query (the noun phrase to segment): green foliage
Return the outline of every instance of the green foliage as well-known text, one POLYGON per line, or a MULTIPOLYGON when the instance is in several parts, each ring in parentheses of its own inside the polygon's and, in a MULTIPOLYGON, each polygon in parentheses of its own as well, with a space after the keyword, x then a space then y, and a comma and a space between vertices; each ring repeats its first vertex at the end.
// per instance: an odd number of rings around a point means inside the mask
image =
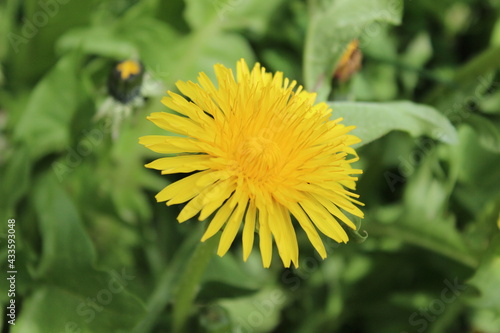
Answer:
POLYGON ((363 141, 358 146, 364 145, 383 136, 392 131, 397 130, 404 131, 416 137, 424 135, 434 138, 446 143, 456 143, 457 139, 456 130, 447 119, 434 109, 424 105, 420 105, 407 101, 402 102, 373 103, 359 102, 332 102, 330 105, 334 111, 332 118, 343 118, 345 124, 356 124, 356 128, 352 133, 357 136, 363 141))
POLYGON ((498 333, 500 325, 500 87, 500 5, 498 1, 306 0, 133 0, 114 1, 13 0, 0 3, 0 265, 3 282, 16 267, 15 298, 1 284, 2 330, 15 333, 76 332, 292 332, 475 332, 498 333), (300 269, 284 269, 276 259, 269 269, 263 269, 257 247, 244 263, 239 235, 225 257, 214 256, 218 237, 199 243, 207 222, 190 221, 179 225, 176 219, 182 205, 168 206, 154 202, 155 193, 184 175, 163 176, 143 166, 158 156, 137 143, 138 137, 163 132, 144 118, 152 112, 169 111, 160 103, 167 90, 177 91, 175 81, 195 80, 200 70, 213 78, 213 64, 221 63, 232 69, 241 57, 251 65, 257 60, 270 71, 281 71, 331 106, 333 119, 341 118, 363 141, 355 146, 363 172, 357 184, 365 220, 356 220, 359 229, 350 233, 351 242, 343 245, 324 239, 328 258, 322 261, 301 230, 297 232, 300 251, 300 269), (112 100, 105 89, 114 61, 132 58, 145 66, 143 98, 126 105, 112 100), (363 59, 361 68, 343 83, 333 77, 349 42, 357 38, 363 59), (9 258, 9 219, 15 219, 16 260, 9 258), (9 323, 9 299, 15 300, 15 326, 9 323))
POLYGON ((34 186, 34 194, 35 208, 40 218, 40 227, 43 244, 40 262, 34 274, 40 285, 33 293, 32 297, 25 303, 22 314, 14 327, 13 332, 38 332, 76 330, 84 332, 106 332, 113 330, 128 328, 140 319, 144 309, 136 297, 127 292, 126 287, 137 275, 124 270, 110 274, 94 268, 96 254, 91 241, 83 226, 76 208, 52 173, 41 177, 39 183, 34 186))
POLYGON ((60 151, 70 143, 70 124, 74 114, 86 96, 82 78, 77 70, 80 66, 81 57, 71 54, 62 58, 50 73, 46 75, 42 81, 38 83, 30 96, 27 106, 14 130, 14 139, 22 142, 29 147, 33 160, 54 151, 60 151))
POLYGON ((305 45, 304 58, 304 79, 306 88, 313 91, 317 91, 322 100, 326 97, 330 89, 330 79, 337 65, 349 42, 360 37, 362 43, 365 38, 371 38, 372 29, 380 29, 380 23, 400 24, 401 20, 402 1, 396 0, 375 0, 358 1, 338 0, 336 1, 316 1, 311 3, 308 33, 305 45))

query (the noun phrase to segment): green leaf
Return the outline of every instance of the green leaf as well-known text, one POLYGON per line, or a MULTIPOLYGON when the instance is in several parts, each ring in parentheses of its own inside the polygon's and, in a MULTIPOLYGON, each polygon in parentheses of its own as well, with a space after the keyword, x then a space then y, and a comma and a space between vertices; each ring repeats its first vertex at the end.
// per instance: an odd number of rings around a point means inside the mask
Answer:
POLYGON ((479 102, 479 105, 482 112, 489 114, 500 114, 500 92, 498 89, 500 86, 500 84, 496 83, 493 83, 492 87, 490 90, 489 95, 485 95, 479 102))
MULTIPOLYGON (((7 3, 0 4, 0 60, 3 60, 7 53, 9 49, 12 45, 9 42, 9 37, 11 37, 12 29, 12 24, 14 15, 13 14, 15 7, 12 2, 7 3)), ((0 86, 2 81, 0 77, 0 86)))
MULTIPOLYGON (((400 215, 396 221, 387 222, 381 223, 377 221, 371 221, 366 224, 369 235, 383 235, 409 243, 426 249, 452 259, 463 264, 474 269, 477 263, 475 258, 469 254, 461 236, 455 228, 455 222, 451 218, 432 221, 424 220, 411 220, 405 215, 400 215)), ((404 207, 398 207, 402 210, 404 207)))
POLYGON ((233 321, 233 330, 237 332, 240 331, 244 332, 249 331, 258 333, 271 332, 278 325, 281 311, 287 305, 288 299, 284 291, 277 287, 273 286, 269 286, 264 288, 258 293, 248 297, 221 300, 219 304, 228 311, 233 321))
POLYGON ((500 121, 494 121, 480 115, 472 114, 467 120, 467 122, 476 132, 479 138, 479 141, 483 147, 493 152, 500 153, 500 121))
POLYGON ((224 333, 232 331, 232 324, 229 317, 227 310, 216 304, 210 304, 203 307, 200 314, 199 319, 200 325, 203 329, 203 332, 210 333, 224 333))
POLYGON ((474 268, 477 264, 477 260, 467 246, 461 233, 457 230, 454 216, 447 212, 448 198, 448 190, 445 181, 437 178, 434 174, 431 167, 436 157, 430 151, 415 173, 410 177, 404 194, 404 204, 400 206, 379 208, 375 215, 379 221, 371 221, 365 224, 369 234, 386 235, 430 250, 441 254, 465 265, 474 268))
POLYGON ((147 303, 147 313, 143 320, 135 326, 132 332, 137 333, 147 332, 151 331, 159 317, 163 316, 163 312, 165 308, 171 301, 174 295, 175 289, 174 287, 183 276, 179 276, 178 272, 184 271, 187 264, 187 258, 191 255, 200 244, 200 239, 203 233, 200 227, 198 228, 182 241, 180 245, 176 250, 174 256, 167 266, 163 270, 163 272, 159 278, 154 289, 149 296, 147 303))
POLYGON ((214 301, 218 299, 236 298, 248 296, 253 294, 258 291, 258 289, 246 288, 235 285, 229 284, 219 281, 208 281, 203 284, 201 288, 200 292, 197 297, 197 300, 204 303, 209 303, 214 301))
MULTIPOLYGON (((363 56, 366 60, 367 65, 362 67, 350 80, 349 87, 352 92, 346 92, 347 96, 342 96, 342 92, 338 89, 334 91, 335 100, 347 100, 380 101, 389 101, 398 98, 398 86, 397 77, 399 73, 397 61, 395 59, 399 58, 396 42, 389 26, 384 26, 379 29, 379 33, 370 37, 369 41, 364 42, 362 50, 363 56)), ((343 83, 340 88, 344 85, 343 83)))
POLYGON ((15 204, 22 198, 29 188, 31 180, 31 162, 29 158, 29 149, 24 146, 16 147, 15 153, 4 163, 0 165, 0 184, 3 184, 0 188, 0 196, 3 200, 0 200, 0 219, 5 220, 14 213, 15 204))
POLYGON ((470 112, 468 109, 470 103, 479 101, 483 98, 483 94, 487 91, 492 82, 494 71, 500 68, 500 46, 494 46, 484 51, 457 70, 453 80, 448 84, 442 84, 433 89, 424 101, 428 104, 435 105, 438 109, 443 111, 451 120, 451 116, 458 121, 464 120, 470 112))
MULTIPOLYGON (((483 205, 476 205, 475 219, 466 225, 464 232, 464 237, 471 251, 481 256, 484 256, 491 244, 491 238, 497 233, 500 228, 500 193, 495 197, 492 196, 483 202, 483 205)), ((468 196, 477 196, 477 194, 473 193, 470 188, 467 192, 468 196)))
MULTIPOLYGON (((429 61, 433 53, 431 38, 427 32, 422 32, 415 37, 408 46, 402 58, 403 63, 413 69, 422 69, 425 64, 429 61)), ((411 92, 415 90, 419 77, 419 72, 415 71, 402 71, 401 76, 406 91, 411 92)))
MULTIPOLYGON (((173 57, 172 51, 180 41, 178 34, 167 24, 155 19, 147 17, 139 17, 135 18, 132 16, 121 22, 117 28, 116 35, 121 39, 131 42, 139 53, 134 56, 138 56, 145 64, 149 68, 164 78, 168 74, 166 68, 168 65, 172 66, 178 60, 173 57)), ((179 78, 172 78, 173 81, 179 78)))
POLYGON ((95 0, 83 1, 8 1, 13 4, 14 16, 12 34, 11 51, 8 58, 8 65, 13 79, 12 83, 21 88, 27 84, 31 85, 39 81, 42 76, 58 61, 55 50, 53 46, 63 33, 70 30, 74 27, 83 26, 88 24, 93 13, 100 2, 95 0), (22 13, 22 19, 16 19, 18 13, 22 13))
POLYGON ((301 69, 297 62, 296 58, 290 56, 290 51, 288 50, 277 48, 269 48, 262 51, 260 57, 263 63, 267 64, 270 68, 265 68, 270 71, 277 70, 283 72, 284 76, 288 78, 299 78, 301 75, 301 69))
MULTIPOLYGON (((468 126, 461 126, 459 129, 459 145, 457 149, 459 169, 459 181, 471 187, 478 192, 470 199, 470 189, 465 194, 465 200, 471 200, 482 197, 485 199, 498 195, 498 185, 500 181, 500 168, 492 166, 500 165, 500 155, 484 148, 480 141, 480 137, 478 133, 468 126)), ((483 204, 486 202, 484 200, 478 200, 483 204)))
POLYGON ((77 110, 81 102, 86 96, 79 69, 82 59, 78 54, 70 54, 60 59, 56 66, 39 82, 30 96, 28 104, 14 131, 14 138, 30 147, 30 151, 35 159, 51 152, 62 150, 69 145, 70 137, 69 129, 73 115, 77 110))
POLYGON ((212 1, 186 0, 186 8, 184 14, 185 19, 191 28, 196 30, 197 29, 207 28, 211 24, 216 23, 220 23, 227 12, 234 9, 232 1, 218 1, 220 0, 212 1))
POLYGON ((75 29, 68 32, 58 41, 57 48, 62 52, 67 52, 73 50, 81 50, 83 53, 113 58, 119 60, 130 58, 140 58, 152 71, 159 72, 164 72, 167 63, 172 63, 174 59, 172 58, 171 49, 179 42, 177 34, 166 24, 153 18, 145 17, 138 17, 129 13, 123 20, 113 24, 87 27, 75 29))
POLYGON ((318 92, 319 100, 325 100, 330 90, 331 79, 337 65, 349 42, 359 37, 362 46, 364 41, 372 37, 372 29, 381 23, 400 24, 402 12, 402 1, 386 0, 362 0, 358 1, 342 0, 330 0, 328 1, 311 1, 312 6, 304 53, 304 77, 306 90, 318 92))
POLYGON ((404 212, 397 223, 407 230, 404 232, 412 232, 414 237, 420 237, 420 245, 459 261, 471 266, 476 265, 476 259, 470 252, 466 245, 463 237, 456 227, 455 218, 447 212, 448 198, 449 193, 445 182, 437 177, 434 173, 432 167, 436 160, 436 156, 432 155, 432 152, 427 152, 427 156, 417 170, 414 176, 409 179, 404 196, 404 212))
POLYGON ((67 193, 61 187, 53 175, 46 173, 35 187, 34 198, 37 214, 40 220, 43 244, 41 261, 36 273, 39 284, 32 295, 26 298, 23 309, 12 331, 18 333, 62 332, 79 329, 83 332, 115 332, 121 329, 128 329, 139 320, 144 310, 138 299, 127 291, 134 281, 135 275, 124 268, 120 270, 109 273, 94 269, 95 253, 92 243, 83 227, 77 210, 67 193))
POLYGON ((138 138, 145 133, 149 134, 148 130, 152 124, 144 118, 140 117, 140 122, 135 126, 124 126, 121 130, 119 138, 115 141, 110 151, 103 151, 99 168, 103 173, 106 180, 102 182, 101 186, 109 195, 119 216, 125 221, 132 223, 151 219, 151 207, 142 189, 146 188, 155 191, 159 191, 168 184, 166 177, 162 177, 144 167, 143 159, 146 152, 143 146, 137 143, 138 138), (106 158, 111 156, 111 161, 106 158))
POLYGON ((220 63, 230 68, 235 68, 237 62, 240 58, 244 58, 249 66, 252 66, 254 59, 253 53, 247 41, 238 34, 220 33, 211 34, 211 32, 200 30, 180 41, 171 51, 175 60, 167 64, 167 70, 175 80, 195 80, 200 71, 205 71, 209 77, 214 78, 213 65, 220 63), (228 49, 228 45, 232 46, 228 49))
POLYGON ((254 0, 250 1, 240 0, 186 0, 185 19, 194 30, 205 29, 210 25, 214 25, 222 27, 226 29, 247 29, 259 34, 264 33, 270 20, 271 16, 279 5, 284 1, 282 0, 254 0))
POLYGON ((180 40, 168 50, 172 60, 165 64, 166 71, 173 80, 195 80, 199 72, 205 71, 207 75, 213 79, 213 64, 220 63, 231 68, 235 67, 236 61, 243 57, 251 67, 254 60, 253 52, 247 40, 238 34, 223 31, 233 24, 251 24, 253 20, 252 15, 256 15, 255 19, 258 21, 262 19, 264 12, 272 10, 273 6, 280 0, 264 1, 261 7, 255 5, 254 1, 244 3, 237 0, 219 1, 193 1, 187 0, 185 14, 186 20, 194 29, 193 33, 180 40), (229 18, 236 15, 234 19, 229 18))
POLYGON ((95 252, 92 243, 82 225, 82 222, 74 204, 56 180, 53 174, 47 173, 35 184, 34 193, 35 206, 40 222, 40 227, 42 231, 43 244, 42 257, 38 270, 38 275, 46 277, 51 275, 58 280, 61 276, 58 265, 64 265, 67 271, 85 270, 90 268, 95 258, 95 252), (62 253, 59 251, 65 249, 62 253))
POLYGON ((248 265, 235 256, 233 253, 229 252, 222 257, 216 257, 206 271, 204 277, 204 281, 218 281, 248 289, 255 289, 260 285, 259 281, 261 278, 254 275, 255 273, 253 270, 249 269, 248 265))
POLYGON ((185 6, 185 0, 174 0, 172 1, 156 1, 157 5, 156 11, 154 15, 163 22, 167 22, 178 31, 186 32, 190 30, 185 20, 183 15, 185 6))
POLYGON ((65 33, 58 41, 57 48, 62 54, 74 50, 79 50, 86 54, 91 54, 114 58, 117 59, 124 59, 132 57, 138 53, 133 44, 117 34, 112 27, 104 26, 94 26, 96 27, 77 28, 65 33))
POLYGON ((376 103, 354 102, 328 102, 333 110, 332 119, 343 118, 343 123, 348 126, 353 125, 357 127, 351 133, 357 136, 363 141, 356 146, 358 147, 362 146, 383 136, 392 131, 397 130, 407 132, 415 137, 423 135, 426 135, 443 142, 453 144, 457 142, 457 134, 455 129, 446 118, 433 108, 425 105, 416 104, 408 101, 400 101, 398 102, 376 103))
POLYGON ((491 310, 487 309, 477 308, 470 312, 472 312, 470 316, 471 326, 480 332, 489 333, 495 333, 498 331, 498 327, 500 327, 500 317, 496 311, 491 310))
MULTIPOLYGON (((23 308, 11 332, 16 333, 76 332, 89 333, 119 332, 130 328, 138 319, 144 311, 137 299, 126 291, 129 281, 121 278, 119 274, 114 275, 105 273, 98 274, 72 275, 72 279, 78 278, 76 282, 95 285, 84 292, 59 286, 51 285, 39 287, 23 304, 23 308)), ((135 277, 126 272, 125 277, 130 278, 135 277)))
POLYGON ((492 238, 490 248, 486 254, 480 266, 474 275, 469 281, 470 284, 474 286, 479 290, 480 294, 479 296, 470 300, 470 303, 477 307, 493 310, 497 316, 500 316, 500 290, 498 287, 498 281, 500 281, 500 235, 497 234, 496 236, 492 238))

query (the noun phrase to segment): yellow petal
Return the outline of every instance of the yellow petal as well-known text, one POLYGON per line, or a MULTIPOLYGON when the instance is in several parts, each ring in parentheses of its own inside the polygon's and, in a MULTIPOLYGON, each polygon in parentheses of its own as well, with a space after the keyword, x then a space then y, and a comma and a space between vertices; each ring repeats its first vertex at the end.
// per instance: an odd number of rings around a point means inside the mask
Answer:
POLYGON ((328 195, 328 199, 336 203, 337 206, 354 215, 363 218, 364 214, 360 209, 356 207, 353 203, 357 203, 358 205, 362 205, 364 204, 360 202, 351 198, 348 198, 344 195, 337 193, 333 192, 328 195))
POLYGON ((322 241, 316 229, 308 217, 300 206, 295 202, 291 202, 286 206, 295 217, 313 245, 314 247, 323 259, 327 257, 326 250, 322 241))
POLYGON ((338 218, 354 230, 356 230, 356 227, 354 223, 343 213, 340 210, 336 205, 327 199, 323 197, 318 195, 312 194, 313 197, 322 205, 332 214, 338 218))
POLYGON ((253 247, 255 231, 256 213, 256 208, 255 204, 253 200, 251 200, 245 218, 245 222, 243 232, 243 237, 242 241, 243 247, 243 260, 246 262, 251 252, 253 247))
POLYGON ((157 201, 160 202, 170 200, 180 194, 188 192, 191 193, 199 193, 203 188, 216 181, 221 178, 216 178, 220 175, 209 170, 207 171, 202 171, 186 177, 180 180, 169 185, 159 192, 156 196, 157 201), (204 181, 199 185, 196 183, 200 180, 204 181))
POLYGON ((201 240, 203 242, 217 233, 221 228, 227 221, 234 209, 231 205, 232 198, 226 202, 218 211, 210 223, 201 240))
POLYGON ((244 59, 240 59, 237 63, 237 82, 241 83, 246 81, 250 75, 249 69, 244 59))
POLYGON ((219 256, 223 256, 229 249, 234 240, 242 222, 243 215, 246 209, 247 204, 248 200, 243 200, 238 202, 238 206, 231 216, 226 226, 225 227, 221 237, 217 253, 219 256))
MULTIPOLYGON (((206 91, 198 84, 191 82, 184 82, 180 81, 176 83, 176 84, 180 91, 187 96, 188 96, 199 106, 206 112, 213 116, 215 120, 221 120, 223 115, 220 106, 216 102, 218 97, 217 93, 211 95, 206 91)), ((208 82, 210 80, 207 78, 208 82)))
POLYGON ((330 215, 326 209, 318 203, 306 200, 300 203, 300 204, 304 210, 308 215, 312 221, 320 231, 329 237, 340 243, 348 241, 348 237, 346 233, 334 218, 330 215))
POLYGON ((234 181, 224 183, 224 186, 219 188, 214 189, 214 191, 207 192, 207 193, 203 198, 202 204, 203 208, 200 213, 199 220, 204 220, 223 204, 224 201, 232 194, 235 189, 234 181))
POLYGON ((216 171, 208 170, 201 172, 197 173, 198 177, 194 177, 190 178, 190 180, 183 183, 185 187, 177 192, 167 203, 167 205, 182 203, 192 198, 200 193, 204 189, 208 186, 220 180, 224 180, 228 177, 226 171, 216 171))
POLYGON ((144 136, 139 138, 139 143, 151 150, 160 153, 168 154, 183 153, 201 153, 205 151, 205 150, 196 140, 184 138, 166 136, 154 135, 149 136, 144 136))
POLYGON ((205 114, 202 108, 195 104, 186 100, 185 98, 180 95, 170 91, 168 91, 169 97, 165 97, 161 100, 162 104, 175 111, 190 118, 192 120, 200 124, 212 124, 213 120, 205 114))
POLYGON ((269 268, 271 263, 272 257, 272 238, 270 229, 268 223, 267 214, 259 210, 259 242, 262 260, 264 268, 269 268))
POLYGON ((289 213, 282 210, 282 206, 271 201, 269 201, 266 207, 269 218, 269 225, 271 232, 274 237, 281 258, 285 267, 289 267, 292 260, 297 268, 298 265, 298 247, 295 232, 292 225, 289 213))
POLYGON ((210 168, 210 162, 211 156, 205 155, 195 154, 197 155, 183 155, 179 156, 169 157, 160 158, 152 162, 145 165, 148 168, 159 170, 162 170, 162 174, 182 173, 186 173, 191 172, 198 170, 204 170, 210 168))
POLYGON ((207 187, 201 191, 198 195, 188 202, 179 214, 177 218, 180 223, 184 222, 189 219, 193 217, 197 214, 208 204, 214 202, 213 196, 217 196, 219 204, 215 209, 219 208, 222 204, 225 199, 229 196, 234 189, 234 181, 228 179, 217 182, 207 187), (223 194, 223 193, 227 193, 227 196, 223 194))
POLYGON ((363 218, 364 216, 363 212, 352 203, 356 203, 360 205, 364 204, 347 196, 347 193, 353 196, 357 196, 356 195, 344 190, 343 189, 340 184, 336 184, 336 188, 325 189, 320 185, 328 185, 328 182, 323 184, 316 184, 313 186, 312 184, 307 186, 308 192, 323 196, 327 199, 333 202, 340 208, 356 216, 363 218))
POLYGON ((197 123, 193 121, 189 118, 179 116, 164 112, 155 112, 146 118, 151 121, 156 125, 164 130, 188 136, 190 137, 208 141, 213 141, 213 134, 207 131, 203 128, 197 123))

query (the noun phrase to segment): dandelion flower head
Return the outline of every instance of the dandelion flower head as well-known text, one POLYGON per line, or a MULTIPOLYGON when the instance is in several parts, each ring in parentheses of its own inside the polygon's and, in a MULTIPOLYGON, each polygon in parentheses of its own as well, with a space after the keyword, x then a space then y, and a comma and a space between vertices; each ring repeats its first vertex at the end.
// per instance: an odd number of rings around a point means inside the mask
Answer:
POLYGON ((176 86, 187 98, 171 91, 161 102, 175 112, 154 112, 147 118, 168 133, 141 137, 139 143, 156 152, 169 155, 149 163, 145 167, 161 170, 161 174, 190 173, 185 177, 169 185, 156 195, 156 199, 169 205, 187 203, 176 218, 181 223, 198 215, 200 221, 210 217, 202 242, 222 231, 217 252, 221 257, 227 252, 241 228, 242 236, 243 260, 247 260, 253 248, 255 234, 257 234, 263 265, 269 267, 272 259, 273 239, 285 267, 298 266, 299 251, 295 229, 299 225, 321 257, 325 258, 327 254, 320 233, 340 243, 347 243, 348 236, 341 223, 351 229, 357 228, 344 212, 363 218, 354 192, 357 176, 363 172, 350 166, 358 157, 351 146, 361 140, 348 133, 355 127, 342 125, 342 118, 331 120, 332 111, 326 103, 315 103, 316 94, 305 92, 296 82, 283 77, 283 72, 269 73, 258 63, 250 70, 242 58, 237 64, 236 77, 231 69, 219 64, 214 66, 217 84, 213 83, 205 73, 199 73, 198 83, 178 81, 176 86))

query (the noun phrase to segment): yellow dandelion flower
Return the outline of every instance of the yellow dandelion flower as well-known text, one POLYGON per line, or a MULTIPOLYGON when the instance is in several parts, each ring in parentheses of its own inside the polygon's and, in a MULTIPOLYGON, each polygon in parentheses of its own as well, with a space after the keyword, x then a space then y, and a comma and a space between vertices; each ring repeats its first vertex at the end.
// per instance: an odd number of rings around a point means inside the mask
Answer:
POLYGON ((170 205, 188 202, 177 217, 178 221, 183 222, 199 214, 199 220, 205 220, 215 212, 202 238, 203 242, 223 229, 218 248, 217 254, 222 257, 231 246, 239 230, 242 229, 243 260, 247 260, 254 244, 254 233, 258 231, 263 267, 270 267, 273 238, 285 268, 293 262, 297 268, 299 251, 294 226, 300 226, 323 259, 327 254, 318 230, 335 241, 345 243, 349 238, 339 221, 353 229, 357 228, 344 213, 345 211, 362 218, 364 214, 356 207, 358 195, 352 193, 357 178, 352 176, 363 172, 350 166, 358 157, 350 145, 360 141, 357 137, 347 134, 355 127, 341 124, 342 119, 330 120, 331 110, 326 103, 313 104, 317 95, 305 91, 284 77, 282 72, 268 73, 257 63, 251 71, 242 58, 237 64, 236 79, 231 70, 219 64, 214 66, 218 85, 214 85, 204 72, 199 74, 198 83, 178 81, 176 86, 190 101, 172 91, 161 102, 179 114, 160 112, 152 114, 147 118, 164 130, 182 135, 146 136, 140 138, 140 143, 158 153, 175 155, 157 159, 145 167, 160 170, 162 174, 194 173, 169 185, 156 195, 156 200, 170 205))

